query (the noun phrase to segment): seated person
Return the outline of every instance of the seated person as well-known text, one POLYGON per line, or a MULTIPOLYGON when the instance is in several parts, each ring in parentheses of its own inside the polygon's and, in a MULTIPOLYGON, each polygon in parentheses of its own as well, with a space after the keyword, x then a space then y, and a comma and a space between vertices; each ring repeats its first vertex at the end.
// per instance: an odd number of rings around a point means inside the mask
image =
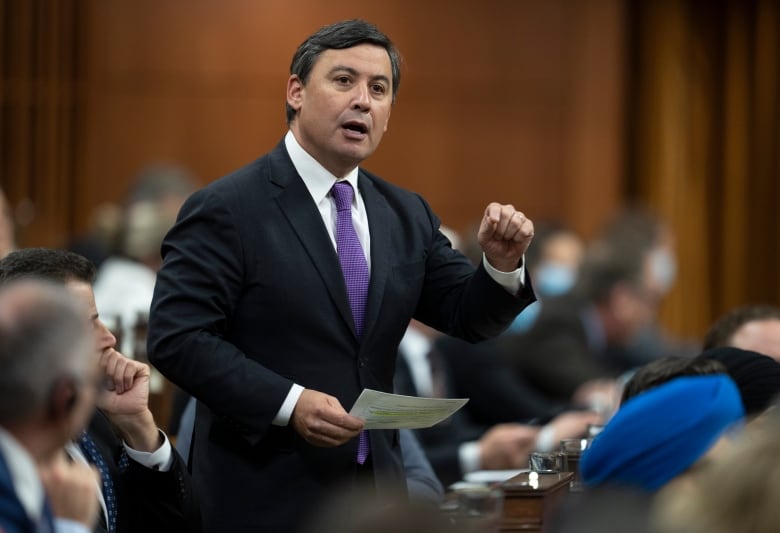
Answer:
POLYGON ((130 531, 199 531, 200 520, 190 476, 184 462, 172 447, 166 435, 158 429, 148 403, 150 369, 147 365, 125 357, 114 349, 116 339, 99 318, 91 285, 95 275, 94 265, 80 255, 63 250, 40 248, 23 248, 10 253, 0 261, 0 284, 4 285, 16 280, 32 278, 42 279, 63 286, 74 299, 80 301, 86 311, 84 319, 90 326, 96 345, 93 352, 103 372, 103 383, 87 430, 65 446, 68 453, 74 460, 91 462, 101 470, 99 531, 119 532, 130 531))
POLYGON ((98 515, 97 491, 94 474, 87 466, 68 463, 62 456, 62 448, 68 439, 82 430, 94 408, 97 362, 93 356, 91 332, 83 318, 85 310, 61 288, 37 281, 24 281, 9 284, 0 290, 0 532, 52 532, 55 527, 54 512, 59 516, 57 527, 70 527, 72 531, 90 531, 98 515))
POLYGON ((626 401, 583 454, 580 464, 580 473, 585 487, 612 484, 634 486, 650 492, 656 491, 715 451, 722 436, 733 426, 743 420, 744 412, 738 389, 730 376, 719 374, 678 377, 639 393, 626 401))
POLYGON ((727 368, 722 362, 709 358, 690 358, 678 356, 667 356, 648 363, 637 369, 623 387, 621 398, 621 405, 635 396, 678 377, 717 374, 727 374, 727 368))
POLYGON ((767 414, 766 424, 748 426, 742 436, 711 468, 705 469, 686 483, 676 483, 663 490, 655 499, 655 533, 763 533, 777 530, 777 480, 780 476, 780 418, 776 410, 767 414))
POLYGON ((780 307, 769 305, 750 305, 734 309, 717 320, 706 333, 704 340, 704 349, 728 346, 754 351, 771 357, 780 362, 780 307))

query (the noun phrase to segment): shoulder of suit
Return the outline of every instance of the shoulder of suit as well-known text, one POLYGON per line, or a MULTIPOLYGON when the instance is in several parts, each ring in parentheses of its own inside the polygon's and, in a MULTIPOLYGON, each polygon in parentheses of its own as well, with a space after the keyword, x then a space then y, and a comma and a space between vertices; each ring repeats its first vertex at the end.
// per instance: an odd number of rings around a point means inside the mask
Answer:
POLYGON ((359 172, 359 179, 364 184, 368 184, 382 194, 402 198, 406 200, 425 201, 419 193, 406 189, 360 167, 359 172))

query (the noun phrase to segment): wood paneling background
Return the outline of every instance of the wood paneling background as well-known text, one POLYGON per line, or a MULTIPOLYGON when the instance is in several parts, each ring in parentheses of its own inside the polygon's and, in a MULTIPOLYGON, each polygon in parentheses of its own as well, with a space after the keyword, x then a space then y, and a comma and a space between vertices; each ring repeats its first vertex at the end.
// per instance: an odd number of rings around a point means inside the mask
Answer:
POLYGON ((737 306, 762 303, 780 305, 780 171, 780 7, 775 0, 667 0, 652 2, 634 1, 628 6, 631 40, 631 82, 626 84, 629 106, 627 117, 632 139, 628 144, 627 191, 655 208, 675 227, 680 267, 678 281, 663 310, 664 322, 675 332, 696 336, 703 334, 715 318, 737 306))
POLYGON ((119 199, 127 182, 142 165, 159 159, 186 164, 204 183, 252 160, 273 147, 285 133, 284 94, 291 56, 299 43, 320 26, 344 18, 360 17, 374 22, 394 40, 405 59, 399 96, 384 143, 364 166, 397 183, 424 193, 448 225, 461 229, 479 216, 489 200, 512 202, 534 217, 557 216, 589 231, 618 200, 620 162, 622 20, 619 2, 426 0, 400 0, 378 3, 344 0, 338 2, 266 0, 135 0, 89 3, 84 88, 86 115, 84 164, 76 210, 83 214, 102 199, 119 199), (590 194, 588 183, 596 181, 599 194, 590 194))
POLYGON ((387 2, 284 0, 0 0, 0 181, 18 215, 20 245, 62 246, 88 228, 94 207, 120 199, 136 173, 147 164, 162 161, 184 164, 203 185, 269 151, 284 135, 284 91, 291 56, 299 43, 318 27, 342 18, 362 17, 373 22, 392 37, 404 57, 400 94, 383 144, 363 166, 426 196, 447 225, 464 231, 491 199, 513 203, 535 219, 558 218, 588 237, 627 200, 648 204, 671 222, 678 236, 680 278, 663 313, 664 324, 677 334, 698 336, 718 314, 733 306, 759 300, 780 304, 780 252, 778 133, 778 8, 772 0, 660 0, 654 3, 637 0, 396 0, 387 2))

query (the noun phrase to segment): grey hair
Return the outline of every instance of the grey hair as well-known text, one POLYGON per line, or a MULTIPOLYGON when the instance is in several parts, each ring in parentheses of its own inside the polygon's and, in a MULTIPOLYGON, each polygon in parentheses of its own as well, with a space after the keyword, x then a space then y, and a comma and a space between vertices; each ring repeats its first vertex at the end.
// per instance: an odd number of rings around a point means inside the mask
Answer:
POLYGON ((55 383, 64 378, 82 382, 90 376, 90 365, 95 364, 95 346, 93 334, 87 322, 88 310, 71 296, 64 286, 34 278, 10 282, 0 290, 0 424, 5 426, 23 421, 46 407, 55 383))

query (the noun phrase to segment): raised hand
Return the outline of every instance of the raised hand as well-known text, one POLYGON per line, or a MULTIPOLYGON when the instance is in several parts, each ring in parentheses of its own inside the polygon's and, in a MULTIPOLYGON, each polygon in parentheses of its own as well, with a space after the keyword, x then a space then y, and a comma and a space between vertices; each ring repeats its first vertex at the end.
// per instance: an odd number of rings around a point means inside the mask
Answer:
POLYGON ((521 211, 517 211, 511 204, 503 205, 493 202, 487 206, 478 231, 478 241, 490 265, 500 271, 511 272, 518 268, 521 259, 530 244, 534 234, 533 222, 524 215, 521 211))

